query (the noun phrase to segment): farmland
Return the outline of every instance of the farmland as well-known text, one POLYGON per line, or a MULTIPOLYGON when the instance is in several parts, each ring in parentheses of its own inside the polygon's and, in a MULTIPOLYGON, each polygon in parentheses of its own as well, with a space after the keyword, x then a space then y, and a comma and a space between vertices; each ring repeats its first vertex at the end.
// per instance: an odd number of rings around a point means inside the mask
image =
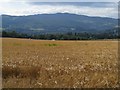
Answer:
POLYGON ((2 51, 3 49, 2 56, 2 77, 3 81, 2 83, 4 88, 98 88, 102 87, 107 88, 113 88, 118 87, 118 42, 114 40, 88 41, 63 41, 41 40, 19 39, 6 38, 3 38, 2 42, 2 51))

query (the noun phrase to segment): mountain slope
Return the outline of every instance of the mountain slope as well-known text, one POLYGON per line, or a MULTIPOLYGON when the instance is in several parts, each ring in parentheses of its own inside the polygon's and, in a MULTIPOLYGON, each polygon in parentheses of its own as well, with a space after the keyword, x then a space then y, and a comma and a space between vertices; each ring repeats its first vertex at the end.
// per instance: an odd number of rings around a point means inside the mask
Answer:
POLYGON ((36 33, 34 34, 43 33, 58 33, 75 32, 100 32, 114 28, 117 26, 117 20, 115 19, 110 18, 94 17, 90 17, 82 15, 71 14, 65 13, 58 13, 56 14, 41 14, 37 15, 23 16, 16 16, 2 15, 2 25, 4 29, 8 31, 13 30, 18 31, 16 32, 27 33, 36 33))

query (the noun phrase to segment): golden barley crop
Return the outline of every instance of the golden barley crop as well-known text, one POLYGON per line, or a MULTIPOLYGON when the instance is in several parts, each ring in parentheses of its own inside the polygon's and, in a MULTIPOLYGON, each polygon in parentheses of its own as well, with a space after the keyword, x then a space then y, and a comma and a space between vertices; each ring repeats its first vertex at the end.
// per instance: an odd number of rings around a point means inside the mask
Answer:
POLYGON ((100 87, 109 88, 113 88, 118 87, 118 42, 114 40, 88 41, 59 41, 41 40, 19 39, 3 38, 3 45, 2 49, 3 51, 2 56, 3 54, 2 67, 2 77, 3 81, 2 83, 4 88, 102 88, 100 87))

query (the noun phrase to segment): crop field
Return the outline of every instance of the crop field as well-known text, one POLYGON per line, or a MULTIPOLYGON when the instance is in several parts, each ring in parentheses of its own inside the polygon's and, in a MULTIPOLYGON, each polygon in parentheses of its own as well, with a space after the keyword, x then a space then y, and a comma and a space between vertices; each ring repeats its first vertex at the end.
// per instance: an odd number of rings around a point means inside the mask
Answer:
POLYGON ((2 82, 3 88, 114 88, 118 87, 118 41, 113 40, 89 41, 61 41, 45 40, 41 40, 21 39, 3 38, 2 41, 2 78, 2 82))

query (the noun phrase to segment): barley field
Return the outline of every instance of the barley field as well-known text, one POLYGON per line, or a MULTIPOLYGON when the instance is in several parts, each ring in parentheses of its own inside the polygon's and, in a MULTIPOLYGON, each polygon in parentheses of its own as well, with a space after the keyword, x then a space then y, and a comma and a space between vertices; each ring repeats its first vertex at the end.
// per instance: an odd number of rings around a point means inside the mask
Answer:
POLYGON ((3 88, 114 88, 118 87, 118 42, 114 40, 89 41, 63 41, 41 40, 19 39, 6 38, 2 38, 2 51, 3 49, 2 56, 2 82, 3 88))

